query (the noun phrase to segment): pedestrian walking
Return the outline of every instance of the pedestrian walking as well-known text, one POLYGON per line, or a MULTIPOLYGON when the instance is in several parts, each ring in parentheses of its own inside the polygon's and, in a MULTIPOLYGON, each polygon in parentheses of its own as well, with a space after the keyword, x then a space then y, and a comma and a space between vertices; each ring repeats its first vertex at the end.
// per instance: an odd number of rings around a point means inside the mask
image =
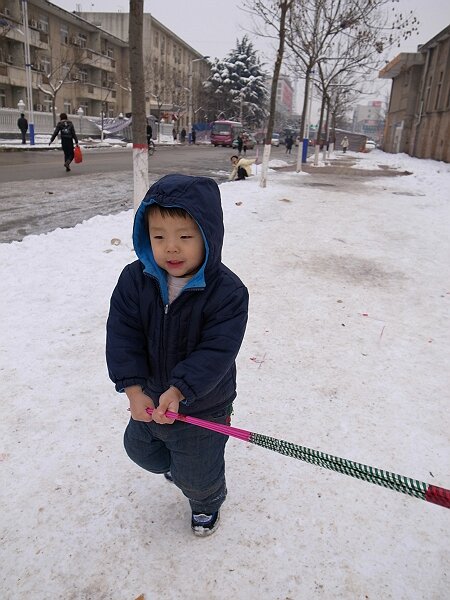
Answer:
POLYGON ((177 131, 174 127, 172 131, 173 138, 174 144, 177 140, 177 131))
POLYGON ((55 129, 49 143, 50 146, 59 133, 61 136, 61 144, 64 154, 64 164, 66 171, 70 171, 70 164, 74 158, 74 149, 73 140, 78 147, 78 139, 72 122, 67 117, 67 113, 60 113, 60 120, 55 129))
POLYGON ((347 149, 349 146, 349 141, 347 136, 344 136, 340 144, 343 150, 343 153, 346 153, 347 149))
POLYGON ((197 143, 196 142, 196 132, 194 127, 192 127, 191 135, 192 143, 193 144, 197 143))
POLYGON ((293 144, 293 138, 292 134, 288 134, 285 139, 286 153, 287 154, 291 154, 291 152, 293 144))
POLYGON ((187 133, 185 128, 183 127, 180 134, 180 142, 184 144, 185 142, 187 133))
POLYGON ((24 113, 21 113, 19 118, 17 122, 17 125, 21 132, 22 140, 22 144, 26 144, 26 134, 28 130, 28 121, 25 117, 24 113))
POLYGON ((241 133, 239 133, 237 140, 237 146, 239 156, 242 152, 243 146, 243 137, 241 133))
POLYGON ((125 392, 129 402, 131 417, 124 435, 125 449, 130 459, 147 471, 162 475, 177 486, 188 499, 191 507, 190 525, 194 535, 202 537, 212 534, 219 524, 219 510, 227 495, 224 454, 227 437, 212 431, 208 432, 167 416, 166 411, 196 416, 220 424, 229 424, 236 392, 236 358, 245 332, 248 309, 248 291, 238 277, 221 262, 224 231, 220 192, 216 182, 209 178, 171 174, 164 177, 152 185, 136 213, 133 231, 133 244, 138 259, 124 268, 112 295, 107 326, 106 355, 109 374, 118 392, 125 392))

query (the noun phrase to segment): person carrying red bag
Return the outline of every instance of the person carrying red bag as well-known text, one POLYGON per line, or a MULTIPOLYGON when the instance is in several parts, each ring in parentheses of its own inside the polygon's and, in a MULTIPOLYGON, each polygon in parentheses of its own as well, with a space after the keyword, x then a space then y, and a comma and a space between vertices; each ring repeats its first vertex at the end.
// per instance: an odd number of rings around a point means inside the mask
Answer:
POLYGON ((72 122, 67 117, 67 113, 60 113, 60 120, 55 129, 50 140, 49 146, 60 132, 61 138, 61 143, 64 154, 64 165, 67 171, 71 170, 69 165, 74 159, 74 147, 73 140, 78 148, 78 139, 72 122))

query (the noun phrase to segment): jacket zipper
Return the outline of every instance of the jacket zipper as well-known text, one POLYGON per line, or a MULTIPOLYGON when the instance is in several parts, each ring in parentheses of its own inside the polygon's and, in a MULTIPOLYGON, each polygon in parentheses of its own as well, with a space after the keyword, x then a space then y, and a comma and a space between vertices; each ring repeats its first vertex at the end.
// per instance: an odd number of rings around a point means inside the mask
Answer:
MULTIPOLYGON (((168 383, 169 375, 167 367, 166 353, 165 351, 166 347, 166 343, 168 322, 169 316, 168 316, 170 305, 168 304, 163 305, 163 314, 164 312, 163 321, 162 349, 162 355, 164 362, 164 371, 165 379, 168 383)), ((176 298, 172 304, 175 302, 184 294, 191 292, 203 291, 204 288, 190 288, 181 294, 176 298)))

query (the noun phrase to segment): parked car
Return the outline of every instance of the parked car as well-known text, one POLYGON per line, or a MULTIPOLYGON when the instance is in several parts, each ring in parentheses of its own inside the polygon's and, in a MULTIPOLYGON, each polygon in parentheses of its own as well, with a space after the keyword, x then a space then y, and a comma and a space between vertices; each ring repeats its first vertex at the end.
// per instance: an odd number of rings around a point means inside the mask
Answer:
POLYGON ((365 152, 369 152, 374 149, 376 148, 376 142, 373 140, 369 140, 368 138, 365 143, 365 152))
POLYGON ((280 134, 278 133, 273 133, 272 136, 271 141, 271 145, 278 147, 280 144, 280 134))
MULTIPOLYGON (((255 138, 253 134, 243 134, 247 136, 246 147, 247 149, 252 150, 257 143, 255 138)), ((232 148, 235 149, 238 147, 238 140, 239 139, 235 138, 232 143, 232 148)))

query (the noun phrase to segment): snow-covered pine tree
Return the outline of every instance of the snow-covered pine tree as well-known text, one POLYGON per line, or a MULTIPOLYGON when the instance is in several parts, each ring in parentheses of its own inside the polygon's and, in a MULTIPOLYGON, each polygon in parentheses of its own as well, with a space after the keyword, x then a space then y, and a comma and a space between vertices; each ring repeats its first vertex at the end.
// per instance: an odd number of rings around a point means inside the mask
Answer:
POLYGON ((252 44, 246 34, 241 41, 237 40, 235 49, 231 51, 224 60, 216 59, 211 66, 211 74, 205 86, 214 98, 216 113, 223 112, 227 119, 241 120, 246 127, 253 128, 260 126, 267 114, 267 105, 268 91, 265 84, 267 76, 252 44))

